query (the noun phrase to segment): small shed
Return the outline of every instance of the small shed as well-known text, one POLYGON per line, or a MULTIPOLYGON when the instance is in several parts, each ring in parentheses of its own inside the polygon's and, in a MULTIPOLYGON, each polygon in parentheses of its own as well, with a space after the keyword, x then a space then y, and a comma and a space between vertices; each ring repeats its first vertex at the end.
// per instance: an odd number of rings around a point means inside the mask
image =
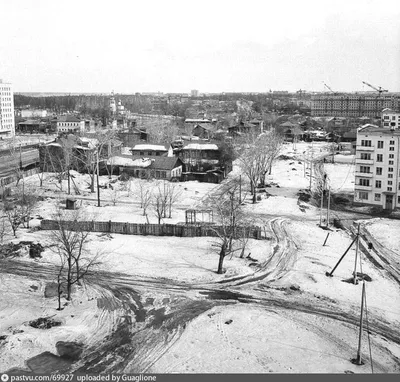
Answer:
POLYGON ((76 199, 74 198, 67 198, 66 201, 66 209, 71 210, 75 210, 76 208, 76 199))

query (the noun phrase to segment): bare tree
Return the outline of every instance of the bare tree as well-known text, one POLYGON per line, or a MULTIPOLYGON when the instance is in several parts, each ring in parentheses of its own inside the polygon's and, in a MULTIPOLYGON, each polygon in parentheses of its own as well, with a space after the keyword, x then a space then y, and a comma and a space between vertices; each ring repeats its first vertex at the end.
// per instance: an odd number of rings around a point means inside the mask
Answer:
POLYGON ((6 215, 4 215, 0 217, 0 244, 3 244, 4 240, 9 236, 11 232, 10 229, 9 221, 6 215))
POLYGON ((169 143, 173 141, 179 134, 179 127, 177 122, 173 120, 167 119, 160 116, 159 118, 142 121, 141 128, 145 128, 148 138, 149 142, 156 143, 169 143))
POLYGON ((29 223, 32 212, 37 202, 37 196, 32 190, 28 188, 21 182, 14 190, 14 197, 12 201, 5 200, 3 204, 3 211, 6 218, 13 232, 14 237, 16 237, 16 233, 19 227, 23 225, 27 228, 29 228, 29 223))
POLYGON ((258 135, 254 134, 247 134, 238 140, 236 148, 238 152, 238 159, 239 165, 242 171, 247 177, 250 183, 251 194, 253 195, 253 203, 257 202, 256 201, 256 190, 257 184, 259 180, 260 175, 259 166, 259 155, 260 155, 258 147, 258 135))
POLYGON ((256 201, 256 190, 258 182, 264 183, 266 174, 271 172, 272 165, 279 153, 282 143, 281 137, 274 133, 267 133, 259 134, 250 133, 243 136, 237 143, 236 148, 238 152, 238 159, 239 165, 243 173, 247 176, 249 180, 254 204, 256 201))
POLYGON ((168 218, 172 218, 172 207, 177 203, 179 199, 182 194, 182 189, 180 189, 178 185, 175 183, 168 182, 166 186, 166 209, 168 209, 168 218))
POLYGON ((16 237, 16 232, 23 222, 23 218, 21 210, 18 205, 13 202, 5 201, 3 204, 3 211, 9 223, 13 233, 14 237, 16 237))
POLYGON ((243 233, 247 224, 240 199, 239 192, 239 185, 235 183, 230 187, 224 191, 224 195, 220 195, 211 199, 210 203, 215 213, 218 225, 213 229, 217 236, 217 240, 213 245, 218 248, 219 259, 217 273, 222 275, 223 271, 223 263, 226 256, 235 252, 244 247, 241 245, 237 246, 235 242, 243 233))
POLYGON ((283 142, 282 137, 277 134, 273 132, 268 133, 261 134, 260 144, 256 146, 259 152, 258 162, 259 160, 260 182, 263 185, 265 185, 265 178, 267 174, 271 174, 273 162, 278 156, 282 146, 283 142))
POLYGON ((143 210, 143 216, 147 216, 147 211, 151 203, 152 199, 152 186, 151 188, 152 183, 148 181, 140 180, 139 179, 135 194, 139 198, 140 202, 140 206, 143 210))
POLYGON ((161 220, 166 217, 166 197, 164 185, 159 182, 153 193, 151 200, 151 205, 154 212, 158 220, 158 224, 161 224, 161 220))
POLYGON ((72 217, 67 215, 65 211, 59 210, 54 217, 58 228, 51 232, 51 238, 55 246, 51 247, 58 253, 62 265, 65 269, 65 276, 67 287, 67 300, 71 300, 71 296, 72 286, 77 283, 79 284, 86 274, 100 264, 99 259, 101 255, 100 253, 90 256, 87 247, 89 240, 89 232, 84 229, 84 225, 78 210, 74 211, 72 217))

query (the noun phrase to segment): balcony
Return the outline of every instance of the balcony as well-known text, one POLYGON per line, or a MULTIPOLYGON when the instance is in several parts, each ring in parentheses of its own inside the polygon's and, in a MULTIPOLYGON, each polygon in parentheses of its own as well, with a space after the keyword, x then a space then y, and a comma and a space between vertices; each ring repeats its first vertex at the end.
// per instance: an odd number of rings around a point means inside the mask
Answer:
POLYGON ((374 174, 371 172, 355 172, 355 176, 357 177, 372 178, 374 174))
POLYGON ((372 159, 366 159, 356 158, 355 161, 356 164, 365 165, 372 165, 374 164, 374 160, 372 159))
POLYGON ((372 185, 368 186, 358 185, 360 184, 355 184, 355 190, 364 191, 372 191, 372 185))
POLYGON ((375 150, 374 146, 365 146, 357 145, 356 147, 356 151, 362 151, 373 152, 375 150))

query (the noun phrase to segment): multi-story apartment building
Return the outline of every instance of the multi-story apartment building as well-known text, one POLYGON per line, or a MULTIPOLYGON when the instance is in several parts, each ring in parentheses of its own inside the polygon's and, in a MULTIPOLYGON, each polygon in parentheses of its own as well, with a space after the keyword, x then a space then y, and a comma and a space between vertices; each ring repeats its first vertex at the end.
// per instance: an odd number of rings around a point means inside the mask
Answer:
POLYGON ((381 121, 382 119, 382 127, 386 128, 395 129, 399 129, 400 127, 400 112, 396 112, 391 109, 387 108, 382 111, 382 116, 381 121))
POLYGON ((389 108, 395 111, 400 111, 400 94, 396 93, 377 94, 359 93, 333 93, 331 94, 324 93, 311 96, 311 116, 327 116, 350 117, 367 117, 380 118, 382 110, 386 108, 389 108))
POLYGON ((354 201, 365 204, 380 206, 385 209, 391 210, 396 208, 400 208, 400 130, 392 128, 384 128, 369 124, 360 128, 357 133, 355 185, 354 201))
POLYGON ((11 84, 5 83, 0 79, 0 137, 11 137, 15 135, 14 105, 13 93, 11 84))

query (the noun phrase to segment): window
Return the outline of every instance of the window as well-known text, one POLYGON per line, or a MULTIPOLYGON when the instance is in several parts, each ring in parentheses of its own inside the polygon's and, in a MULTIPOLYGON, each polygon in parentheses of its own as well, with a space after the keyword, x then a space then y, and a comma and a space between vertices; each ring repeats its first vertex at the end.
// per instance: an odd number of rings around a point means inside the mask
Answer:
POLYGON ((155 173, 157 179, 161 178, 160 177, 160 171, 156 171, 156 175, 155 173))
POLYGON ((371 154, 369 153, 361 153, 361 157, 360 158, 364 160, 370 160, 371 158, 371 154))
POLYGON ((388 185, 392 185, 393 182, 392 181, 388 181, 388 185))
POLYGON ((376 148, 380 149, 384 148, 383 147, 384 142, 382 141, 378 141, 378 147, 376 148))
POLYGON ((361 146, 367 147, 371 147, 371 140, 362 140, 361 142, 361 146))
POLYGON ((389 144, 392 145, 396 144, 395 143, 394 139, 393 141, 391 140, 389 144))
POLYGON ((387 187, 387 191, 392 191, 392 187, 387 187))
POLYGON ((362 200, 368 200, 368 192, 359 192, 359 199, 362 200))
POLYGON ((360 172, 363 173, 370 173, 370 167, 368 166, 360 166, 360 172))
POLYGON ((393 174, 391 173, 389 173, 388 176, 388 178, 393 178, 393 174))
POLYGON ((381 188, 381 181, 380 180, 376 180, 375 185, 376 188, 381 188))
POLYGON ((150 151, 149 150, 147 154, 149 155, 147 156, 152 156, 152 152, 150 151))
POLYGON ((382 175, 382 168, 381 167, 377 167, 376 170, 376 175, 382 175))
POLYGON ((394 165, 394 161, 390 160, 389 161, 389 165, 394 165))
POLYGON ((165 179, 166 177, 166 171, 161 171, 160 173, 162 174, 160 174, 162 179, 165 179))
POLYGON ((359 181, 359 185, 363 186, 367 186, 371 185, 369 183, 369 179, 367 179, 361 178, 359 181))
POLYGON ((389 146, 389 151, 394 151, 394 147, 392 145, 390 148, 389 146))
POLYGON ((394 154, 389 154, 389 158, 392 159, 394 159, 394 154))
POLYGON ((144 156, 144 152, 142 151, 141 150, 139 154, 141 155, 139 156, 144 156))
POLYGON ((380 201, 381 199, 381 194, 377 193, 375 193, 374 200, 376 201, 380 201))
POLYGON ((398 204, 400 204, 400 196, 398 196, 398 204))
POLYGON ((393 168, 391 167, 389 167, 388 170, 388 172, 393 172, 393 168))
POLYGON ((383 155, 381 154, 377 154, 377 162, 383 162, 383 155))
POLYGON ((160 156, 160 152, 156 152, 156 156, 160 156))

